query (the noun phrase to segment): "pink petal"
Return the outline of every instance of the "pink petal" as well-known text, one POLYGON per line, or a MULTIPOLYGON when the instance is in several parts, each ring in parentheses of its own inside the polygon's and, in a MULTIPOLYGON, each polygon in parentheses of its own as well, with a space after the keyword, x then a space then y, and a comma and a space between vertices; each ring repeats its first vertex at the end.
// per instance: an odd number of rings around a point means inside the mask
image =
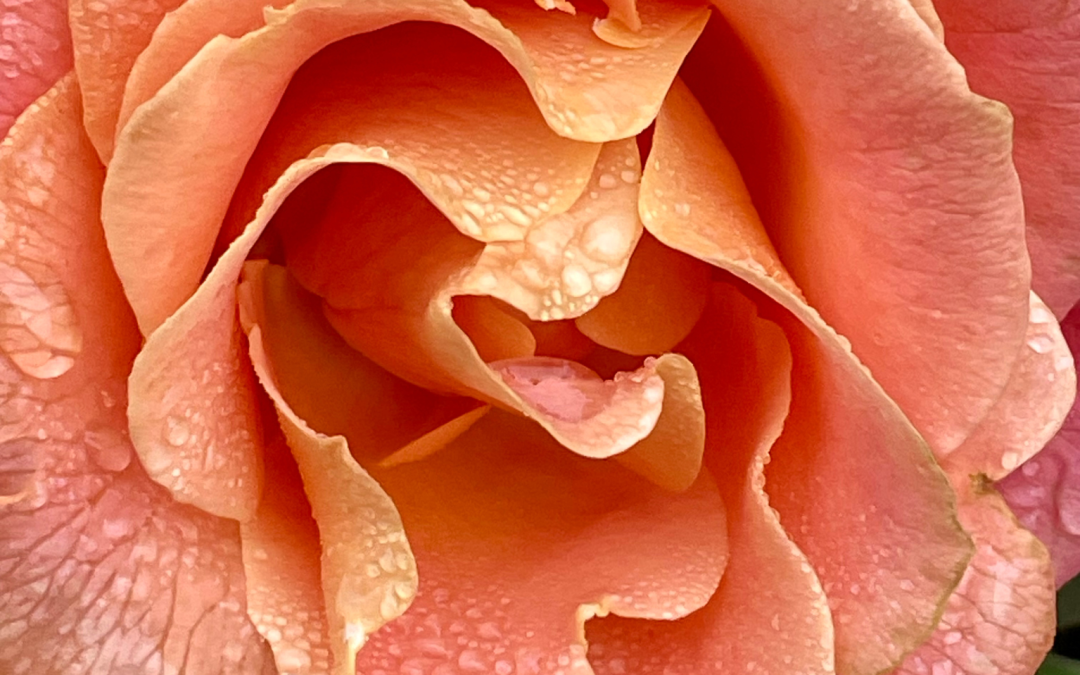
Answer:
POLYGON ((791 397, 791 357, 787 341, 779 327, 758 317, 755 306, 731 286, 714 284, 704 319, 682 346, 702 371, 708 428, 708 463, 728 507, 731 558, 717 591, 705 607, 686 618, 669 623, 636 621, 617 618, 599 619, 588 623, 589 659, 598 675, 630 674, 695 675, 707 671, 772 674, 786 672, 829 674, 834 672, 833 625, 824 592, 808 560, 785 533, 762 487, 770 447, 780 434, 791 397))
POLYGON ((813 307, 853 345, 853 349, 937 453, 954 449, 974 429, 1001 393, 1023 341, 1028 311, 1029 272, 1020 189, 1010 157, 1011 124, 1007 109, 970 92, 961 69, 907 0, 845 1, 716 0, 731 29, 714 20, 681 73, 729 143, 781 258, 813 307))
POLYGON ((1080 3, 1075 0, 1032 0, 1024 3, 1007 0, 935 0, 945 26, 947 47, 963 65, 973 90, 1007 104, 1015 120, 1013 156, 1023 189, 1027 242, 1032 261, 1032 287, 1061 318, 1080 298, 1080 268, 1075 261, 1080 254, 1080 161, 1080 80, 1075 75, 1080 66, 1080 3))
POLYGON ((21 330, 24 346, 35 345, 42 360, 26 360, 31 351, 11 353, 5 343, 0 368, 5 391, 0 410, 0 671, 14 675, 74 672, 239 674, 266 675, 275 671, 272 656, 245 615, 244 585, 236 525, 176 503, 148 479, 132 456, 124 410, 127 371, 141 339, 109 261, 98 218, 98 196, 104 172, 81 127, 82 111, 74 77, 68 77, 26 111, 0 150, 0 174, 15 179, 0 184, 0 266, 7 275, 0 287, 0 306, 6 338, 21 330), (60 340, 68 345, 51 368, 45 350, 60 340), (81 335, 75 343, 61 336, 81 335), (11 269, 23 273, 14 282, 11 269))
MULTIPOLYGON (((1051 439, 1044 449, 998 484, 1000 491, 1023 525, 1035 533, 1050 550, 1057 582, 1060 586, 1080 572, 1080 452, 1076 451, 1080 443, 1080 406, 1074 405, 1057 435, 1051 439)), ((1080 309, 1073 309, 1063 321, 1061 326, 1063 334, 1075 356, 1080 348, 1080 309)))
POLYGON ((0 107, 0 140, 4 137, 15 120, 29 104, 43 94, 65 73, 72 67, 72 46, 67 21, 66 3, 62 0, 23 0, 5 4, 0 13, 0 107))
POLYGON ((929 640, 908 657, 893 675, 932 675, 943 672, 958 672, 967 675, 1029 675, 1035 671, 1052 644, 1055 631, 1053 574, 1045 547, 1017 522, 1002 498, 991 488, 958 484, 960 494, 959 513, 961 522, 976 544, 976 553, 956 590, 947 605, 940 624, 929 640))

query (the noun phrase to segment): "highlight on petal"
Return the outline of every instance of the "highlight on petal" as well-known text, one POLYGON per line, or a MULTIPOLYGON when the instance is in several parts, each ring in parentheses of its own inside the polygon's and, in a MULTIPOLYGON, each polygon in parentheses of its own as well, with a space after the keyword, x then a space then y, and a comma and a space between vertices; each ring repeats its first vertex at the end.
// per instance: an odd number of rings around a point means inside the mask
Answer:
MULTIPOLYGON (((605 44, 573 17, 538 17, 518 2, 492 2, 485 6, 493 15, 459 1, 436 5, 418 0, 383 5, 353 0, 302 0, 272 14, 269 25, 239 38, 216 37, 152 98, 136 108, 120 135, 105 191, 103 215, 116 266, 145 334, 157 326, 193 292, 211 252, 220 222, 247 162, 295 70, 322 47, 347 37, 407 21, 433 21, 462 27, 496 48, 520 73, 549 122, 579 130, 575 137, 595 141, 629 136, 647 126, 673 74, 709 15, 703 9, 699 19, 657 47, 631 52, 605 44), (588 69, 566 69, 566 60, 597 51, 611 50, 610 69, 598 68, 599 78, 580 74, 588 69), (566 51, 548 48, 553 40, 589 43, 589 49, 566 51), (595 95, 602 84, 611 95, 595 95), (201 161, 196 167, 189 159, 197 153, 201 161), (199 201, 179 197, 199 193, 199 201), (559 74, 570 74, 571 82, 564 82, 559 74), (224 121, 207 127, 206 119, 224 121)), ((454 200, 465 173, 447 171, 461 159, 438 155, 442 165, 431 175, 420 165, 416 180, 454 200), (450 183, 437 188, 443 174, 449 175, 450 183)), ((538 193, 548 187, 547 167, 530 180, 538 193)), ((383 111, 383 121, 396 118, 389 105, 365 105, 362 109, 383 111)), ((401 152, 383 139, 370 139, 365 144, 401 152)), ((413 114, 432 115, 434 108, 410 105, 413 114)), ((483 220, 488 209, 468 199, 480 212, 469 217, 483 220)), ((513 161, 518 150, 528 150, 527 137, 506 158, 513 161)), ((362 71, 377 77, 380 70, 367 65, 362 71)), ((467 223, 465 215, 451 211, 450 217, 467 223)), ((410 133, 426 127, 408 121, 410 133)), ((383 54, 380 63, 397 63, 383 54)), ((434 135, 446 130, 428 125, 434 135)), ((528 215, 522 204, 510 205, 528 215)), ((443 136, 434 147, 446 147, 443 136)), ((386 101, 401 100, 400 92, 386 101)), ((589 147, 573 146, 587 154, 589 147)), ((413 153, 414 160, 428 153, 413 153)))
POLYGON ((82 91, 84 110, 84 126, 100 157, 107 161, 112 154, 120 104, 129 73, 137 57, 148 44, 156 26, 168 12, 181 5, 184 0, 150 0, 133 4, 124 0, 69 0, 68 9, 71 38, 74 43, 75 58, 74 63, 82 91))
POLYGON ((1011 3, 970 0, 934 0, 946 30, 946 45, 963 66, 973 90, 1007 104, 1014 118, 1013 159, 1022 184, 1027 245, 1032 261, 1032 287, 1061 319, 1080 298, 1080 268, 1076 263, 1080 248, 1077 226, 1080 207, 1080 164, 1075 160, 1080 149, 1080 84, 1073 75, 1080 66, 1080 15, 1076 1, 1011 3))
POLYGON ((72 67, 72 47, 67 21, 66 3, 60 0, 44 0, 36 2, 22 2, 6 6, 3 15, 3 29, 0 33, 0 70, 6 79, 0 90, 0 140, 4 137, 18 116, 35 100, 49 89, 72 67))
POLYGON ((813 308, 853 344, 854 351, 938 454, 955 449, 979 423, 1002 392, 1023 342, 1027 323, 1030 266, 1024 240, 1024 209, 1011 155, 1011 120, 1006 107, 970 92, 963 71, 907 0, 860 3, 856 12, 847 0, 821 2, 717 0, 716 5, 730 27, 716 21, 680 73, 697 95, 713 98, 706 108, 737 159, 781 259, 813 308), (738 87, 745 96, 719 97, 729 86, 738 87))
MULTIPOLYGON (((998 483, 997 487, 1022 524, 1037 536, 1049 548, 1058 587, 1080 572, 1080 453, 1076 452, 1080 444, 1080 405, 1074 404, 1057 435, 1053 437, 1041 451, 998 483)), ((1074 308, 1062 322, 1061 329, 1075 357, 1080 347, 1080 311, 1074 308)))
POLYGON ((783 524, 820 576, 836 624, 836 670, 854 673, 875 673, 896 665, 902 657, 926 638, 970 557, 970 543, 957 523, 952 491, 919 434, 853 355, 847 343, 793 290, 780 261, 772 257, 763 231, 736 168, 716 134, 696 133, 710 124, 684 88, 680 115, 660 116, 642 182, 641 214, 645 228, 664 244, 713 264, 760 290, 779 307, 768 315, 785 328, 794 356, 792 410, 768 466, 766 488, 783 524), (665 204, 688 204, 678 210, 665 204), (696 130, 690 143, 686 131, 696 130))
POLYGON ((274 672, 273 656, 246 616, 243 577, 236 525, 176 503, 143 474, 127 438, 124 411, 127 372, 141 339, 112 269, 100 228, 98 195, 104 173, 83 130, 79 91, 70 75, 25 112, 0 149, 0 174, 15 179, 0 186, 0 259, 35 279, 49 279, 46 288, 63 289, 83 341, 66 372, 34 376, 0 352, 0 376, 6 384, 0 403, 0 650, 0 671, 13 674, 105 671, 116 672, 263 675, 274 672))
POLYGON ((906 658, 896 675, 932 675, 939 672, 960 672, 970 675, 1028 675, 1036 670, 1052 644, 1055 631, 1053 574, 1046 549, 1036 537, 1022 527, 999 494, 987 485, 961 477, 957 479, 960 521, 975 542, 976 552, 958 587, 946 606, 941 622, 930 640, 906 658))
POLYGON ((710 266, 661 244, 651 235, 645 234, 636 246, 625 275, 616 291, 599 302, 596 307, 575 320, 575 324, 582 333, 600 345, 629 354, 641 355, 662 353, 670 350, 687 336, 700 318, 708 299, 708 286, 711 273, 710 266))
POLYGON ((681 346, 702 371, 709 445, 706 460, 728 508, 731 558, 719 587, 705 607, 683 619, 671 622, 641 622, 610 617, 588 622, 589 660, 598 675, 638 674, 697 675, 709 667, 721 672, 833 674, 833 624, 822 586, 806 558, 786 534, 763 489, 770 447, 781 433, 791 394, 791 353, 783 333, 775 324, 758 318, 755 306, 734 287, 713 283, 704 319, 681 346))
POLYGON ((493 673, 588 672, 584 626, 586 619, 606 614, 672 620, 702 607, 715 590, 727 559, 723 503, 711 478, 704 472, 687 492, 673 496, 612 463, 588 460, 566 452, 528 421, 495 410, 441 452, 421 462, 372 471, 400 509, 416 558, 421 580, 417 596, 407 613, 374 635, 360 654, 360 672, 489 672, 493 673))
POLYGON ((960 476, 982 475, 991 480, 999 480, 1040 451, 1060 428, 1076 397, 1076 375, 1072 355, 1052 312, 1033 291, 1026 344, 1002 395, 985 419, 954 453, 947 456, 943 464, 947 472, 960 476))

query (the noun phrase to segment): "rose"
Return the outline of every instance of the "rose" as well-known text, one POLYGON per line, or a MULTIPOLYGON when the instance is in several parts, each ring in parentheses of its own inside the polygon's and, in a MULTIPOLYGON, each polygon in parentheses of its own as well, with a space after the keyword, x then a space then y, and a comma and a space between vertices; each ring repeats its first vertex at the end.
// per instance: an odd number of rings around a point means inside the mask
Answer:
MULTIPOLYGON (((9 359, 5 458, 7 557, 4 661, 16 672, 59 670, 76 658, 96 669, 262 670, 270 661, 244 614, 244 601, 283 670, 316 669, 335 650, 339 666, 365 637, 361 668, 524 671, 584 667, 578 623, 597 613, 682 619, 660 624, 608 617, 587 624, 596 671, 725 668, 859 672, 889 668, 925 640, 943 609, 942 626, 900 668, 916 672, 939 661, 972 670, 1030 672, 1049 636, 1046 557, 978 476, 1001 477, 1052 434, 1074 386, 1052 317, 1028 296, 1019 204, 1001 114, 969 94, 949 57, 909 9, 896 3, 802 7, 720 5, 729 25, 715 19, 668 94, 679 60, 666 50, 695 39, 703 11, 684 5, 638 33, 604 22, 597 32, 636 51, 618 50, 595 40, 587 18, 550 17, 508 4, 491 8, 522 42, 460 5, 397 4, 376 20, 370 2, 335 8, 300 2, 239 42, 219 38, 194 54, 216 31, 241 35, 261 24, 255 7, 191 2, 169 17, 128 75, 156 20, 136 21, 103 4, 73 7, 76 48, 86 130, 109 165, 106 182, 79 128, 78 93, 70 76, 25 115, 5 148, 5 292, 3 344, 9 359), (517 237, 484 229, 542 217, 504 200, 499 223, 478 203, 522 182, 563 220, 547 220, 534 262, 565 228, 577 258, 556 271, 564 298, 585 284, 609 293, 639 210, 651 234, 639 243, 622 288, 576 324, 584 335, 631 353, 684 352, 698 370, 669 357, 616 384, 601 385, 571 365, 514 361, 533 341, 552 354, 571 355, 583 341, 566 323, 539 327, 486 301, 459 300, 453 317, 503 377, 495 379, 457 343, 437 291, 488 291, 538 315, 544 302, 514 281, 531 272, 512 245, 490 247, 474 269, 476 246, 435 223, 428 202, 385 172, 341 168, 307 178, 325 162, 383 161, 412 178, 460 228, 496 240, 517 237), (275 401, 324 541, 322 565, 294 472, 271 431, 261 443, 256 400, 234 319, 236 276, 259 231, 238 232, 290 160, 301 159, 269 193, 254 228, 273 218, 295 281, 278 268, 248 264, 239 302, 256 368, 275 401), (474 100, 447 95, 435 130, 407 118, 433 84, 400 53, 394 86, 328 88, 343 60, 371 46, 416 45, 442 56, 439 84, 452 94, 482 82, 490 106, 478 127, 474 100), (467 23, 525 73, 551 124, 576 142, 549 133, 503 60, 455 32, 381 33, 315 56, 255 147, 292 69, 326 42, 408 17, 467 23), (341 195, 359 179, 384 190, 358 210, 371 223, 387 202, 408 213, 422 245, 340 246, 341 195), (426 395, 350 351, 324 322, 323 313, 340 335, 392 372, 430 387, 530 410, 566 447, 589 456, 621 452, 620 462, 678 495, 646 487, 609 464, 582 463, 509 417, 426 395), (137 341, 97 230, 97 192, 113 259, 147 340, 130 376, 129 424, 144 467, 180 501, 243 520, 245 599, 234 527, 171 501, 130 460, 120 402, 137 341), (927 440, 954 481, 961 521, 978 548, 955 596, 947 599, 968 558, 964 537, 951 518, 951 494, 906 418, 859 368, 840 339, 805 304, 792 278, 828 321, 837 326, 927 440), (375 332, 359 284, 378 280, 378 300, 431 300, 427 316, 383 314, 375 332), (606 142, 647 125, 666 93, 639 193, 632 143, 606 142), (600 77, 571 75, 547 40, 586 42, 600 77), (489 186, 461 165, 509 146, 496 165, 515 185, 489 186), (639 64, 630 91, 604 69, 614 54, 639 64), (693 481, 701 456, 696 380, 700 376, 710 471, 693 481), (383 118, 333 105, 376 90, 383 118), (717 105, 715 82, 741 84, 743 105, 717 105), (791 276, 779 262, 742 187, 741 170, 791 276), (1022 646, 998 638, 994 625, 1031 627, 1022 646), (778 435, 765 485, 781 523, 763 503, 761 467, 778 435), (314 235, 301 229, 313 206, 327 210, 314 235), (260 446, 266 444, 267 489, 259 503, 260 446), (363 266, 349 266, 348 251, 374 252, 363 266), (738 170, 709 127, 714 123, 733 150, 738 170), (385 451, 428 429, 432 432, 386 458, 385 451), (728 272, 720 286, 700 258, 728 272), (342 437, 376 480, 349 459, 342 437), (1002 604, 1003 589, 1028 601, 1002 604), (222 219, 222 249, 210 255, 222 219), (596 421, 621 433, 606 439, 596 421), (217 261, 199 286, 206 259, 217 261)), ((1039 290, 1067 309, 1071 282, 1056 270, 1039 290)), ((1033 214, 1055 194, 1048 180, 1027 193, 1033 214)), ((627 369, 604 350, 585 358, 598 369, 627 369)), ((279 260, 272 238, 258 250, 279 260)), ((581 311, 548 294, 553 308, 581 311)))

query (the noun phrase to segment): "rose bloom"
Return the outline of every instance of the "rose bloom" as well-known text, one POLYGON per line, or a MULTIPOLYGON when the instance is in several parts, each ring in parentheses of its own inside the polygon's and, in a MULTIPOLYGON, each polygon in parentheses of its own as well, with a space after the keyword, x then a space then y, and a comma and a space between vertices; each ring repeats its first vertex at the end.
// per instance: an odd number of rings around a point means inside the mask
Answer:
POLYGON ((0 33, 0 392, 0 673, 53 673, 665 674, 1032 674, 1054 637, 1054 588, 1080 569, 1080 467, 1070 450, 1080 429, 1070 348, 1080 295, 1080 2, 1068 0, 802 0, 187 0, 27 0, 4 4, 0 33))

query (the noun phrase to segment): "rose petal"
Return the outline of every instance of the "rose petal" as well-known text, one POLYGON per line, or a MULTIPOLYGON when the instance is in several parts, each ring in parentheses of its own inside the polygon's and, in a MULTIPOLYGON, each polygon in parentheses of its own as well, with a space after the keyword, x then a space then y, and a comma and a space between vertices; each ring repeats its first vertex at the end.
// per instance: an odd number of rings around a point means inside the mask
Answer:
POLYGON ((11 126, 28 105, 44 93, 64 74, 72 68, 72 45, 67 23, 66 3, 59 0, 27 0, 5 6, 0 37, 0 71, 5 79, 0 91, 0 140, 4 137, 11 126))
POLYGON ((1076 376, 1072 355, 1052 313, 1036 294, 1032 293, 1027 343, 1015 366, 1005 390, 985 419, 954 453, 948 456, 943 465, 947 472, 960 476, 984 475, 991 480, 1001 479, 1041 450, 1060 428, 1076 397, 1076 376))
POLYGON ((938 40, 944 41, 944 27, 936 10, 934 0, 911 0, 911 4, 927 26, 938 40))
POLYGON ((706 457, 729 511, 731 559, 717 591, 704 608, 684 619, 670 623, 646 622, 609 618, 588 623, 589 659, 598 675, 637 674, 694 675, 709 670, 768 674, 786 672, 833 674, 833 626, 823 589, 807 560, 784 531, 763 489, 770 445, 780 436, 790 399, 791 354, 785 337, 776 325, 756 317, 756 307, 732 287, 716 284, 712 289, 705 317, 682 347, 702 370, 710 449, 706 457))
POLYGON ((1032 286, 1060 318, 1080 299, 1080 271, 1075 261, 1080 252, 1077 219, 1080 208, 1080 164, 1075 160, 1080 148, 1080 83, 1074 75, 1080 65, 1080 4, 1074 0, 1045 2, 983 2, 979 0, 935 0, 947 31, 947 47, 962 63, 973 90, 1006 103, 1014 117, 1013 156, 1022 186, 1028 250, 1032 260, 1032 286))
MULTIPOLYGON (((469 399, 439 396, 396 378, 348 346, 326 321, 318 298, 303 290, 283 267, 257 261, 245 263, 244 280, 240 287, 241 311, 247 306, 258 307, 264 348, 283 398, 297 415, 322 433, 354 439, 350 452, 364 465, 380 461, 422 439, 427 434, 443 430, 446 423, 481 406, 469 399)), ((422 442, 426 450, 433 451, 433 437, 422 442)))
POLYGON ((723 507, 710 476, 703 474, 686 493, 672 496, 613 464, 596 462, 566 453, 527 421, 494 411, 442 452, 421 462, 374 472, 398 505, 417 556, 421 582, 417 597, 409 611, 374 636, 360 656, 362 672, 387 671, 527 673, 551 672, 586 673, 583 623, 589 617, 610 612, 628 617, 680 618, 704 604, 715 589, 727 557, 723 507))
MULTIPOLYGON (((327 4, 317 0, 302 0, 273 15, 269 26, 238 39, 215 37, 163 90, 139 108, 122 132, 106 185, 103 212, 113 257, 144 332, 152 330, 193 292, 210 252, 223 213, 245 165, 291 76, 307 58, 326 45, 349 36, 409 20, 436 21, 460 26, 492 44, 524 75, 547 118, 582 130, 582 134, 593 137, 592 126, 611 137, 628 136, 647 125, 671 76, 708 16, 704 9, 699 19, 654 50, 636 50, 632 57, 592 36, 587 25, 568 25, 531 10, 526 18, 517 3, 492 3, 489 8, 521 36, 511 32, 487 13, 458 1, 440 5, 418 0, 386 6, 348 0, 327 4), (546 48, 554 40, 588 40, 597 50, 611 49, 615 75, 577 81, 567 66, 565 52, 546 48), (594 96, 597 87, 603 85, 619 96, 594 96), (589 96, 574 93, 587 81, 589 96), (543 54, 554 54, 551 64, 538 61, 543 54), (189 160, 196 152, 201 160, 196 167, 189 160), (562 73, 570 73, 572 82, 563 83, 562 73), (199 193, 199 201, 179 197, 199 193), (207 127, 207 119, 223 121, 207 127)), ((527 136, 523 136, 505 157, 532 156, 527 136)), ((433 155, 442 174, 460 162, 452 156, 433 155)), ((551 157, 567 157, 555 145, 539 148, 551 152, 535 181, 551 167, 551 157)), ((384 120, 394 119, 388 106, 362 108, 386 113, 384 120)), ((455 149, 442 135, 434 148, 455 149)), ((424 127, 423 120, 405 125, 413 132, 424 127)), ((420 171, 418 182, 429 178, 438 179, 420 171)), ((450 176, 460 184, 464 171, 450 176)), ((407 137, 390 136, 407 145, 407 137)))
POLYGON ((155 28, 166 14, 180 5, 185 0, 149 0, 133 3, 123 0, 69 0, 68 10, 71 34, 75 49, 75 67, 82 90, 84 108, 84 126, 100 157, 107 161, 112 153, 120 102, 129 73, 136 59, 149 42, 155 28))
POLYGON ((974 429, 1001 393, 1023 342, 1028 310, 1029 273, 1020 190, 1010 156, 1010 118, 1004 106, 970 93, 961 68, 906 0, 852 4, 846 0, 827 0, 823 3, 716 0, 731 29, 716 23, 681 73, 697 96, 712 98, 705 106, 739 163, 781 258, 813 307, 854 345, 854 350, 937 453, 954 449, 974 429), (719 98, 734 86, 746 95, 719 98))
POLYGON ((942 672, 961 672, 967 675, 1028 675, 1034 672, 1051 646, 1055 632, 1053 575, 1048 554, 1044 546, 1017 522, 1002 498, 991 487, 958 486, 960 521, 976 543, 976 554, 946 607, 941 622, 929 641, 907 657, 895 675, 931 675, 942 672))
POLYGON ((283 437, 277 434, 268 443, 265 451, 267 482, 274 487, 265 492, 253 519, 241 525, 241 533, 248 613, 259 632, 270 643, 279 671, 293 675, 322 675, 330 672, 330 639, 321 582, 319 530, 311 516, 301 478, 283 437))
MULTIPOLYGON (((1048 442, 1045 448, 998 484, 999 489, 1024 526, 1036 534, 1049 549, 1053 560, 1057 584, 1063 585, 1080 571, 1080 451, 1080 405, 1074 404, 1058 434, 1048 442)), ((1061 329, 1075 357, 1080 347, 1080 309, 1074 308, 1062 322, 1061 329)))
POLYGON ((970 555, 970 544, 956 522, 952 492, 918 433, 852 354, 848 345, 791 288, 779 261, 768 257, 767 241, 732 160, 698 107, 676 87, 671 112, 660 115, 642 182, 641 214, 646 228, 663 243, 713 264, 761 290, 785 311, 778 320, 790 339, 794 358, 792 411, 773 453, 767 474, 767 491, 785 527, 813 565, 824 585, 836 623, 836 669, 852 673, 874 673, 893 666, 928 635, 970 555), (673 208, 671 204, 688 204, 690 209, 673 208))
POLYGON ((708 285, 711 274, 710 266, 663 245, 647 234, 638 242, 624 277, 616 292, 602 299, 595 308, 575 320, 575 324, 582 333, 600 345, 630 354, 642 355, 663 353, 670 350, 688 335, 700 317, 708 300, 708 285))
MULTIPOLYGON (((0 356, 4 394, 0 404, 0 622, 0 671, 7 673, 115 672, 267 675, 275 672, 272 656, 246 617, 236 525, 177 504, 150 482, 132 457, 123 411, 126 374, 141 339, 110 264, 98 220, 98 195, 104 172, 81 126, 82 112, 74 77, 68 77, 27 110, 0 149, 0 173, 12 179, 0 185, 0 261, 23 271, 30 284, 2 284, 4 298, 32 299, 33 291, 72 321, 51 327, 58 332, 78 329, 84 339, 63 372, 34 375, 16 361, 0 356)), ((14 317, 4 308, 6 327, 14 317)))

